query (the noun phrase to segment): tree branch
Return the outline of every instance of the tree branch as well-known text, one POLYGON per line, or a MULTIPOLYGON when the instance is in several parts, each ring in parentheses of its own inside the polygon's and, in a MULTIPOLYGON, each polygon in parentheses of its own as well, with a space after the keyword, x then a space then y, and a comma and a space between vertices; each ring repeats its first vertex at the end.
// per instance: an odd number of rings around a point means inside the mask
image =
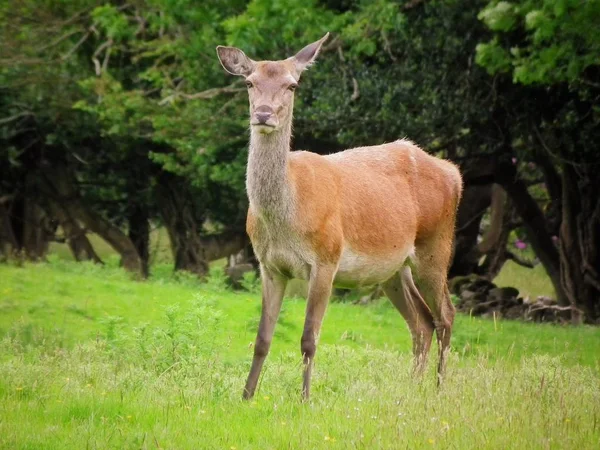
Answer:
POLYGON ((12 122, 22 117, 34 116, 36 115, 29 111, 24 111, 2 119, 0 119, 0 125, 1 125, 12 122))
POLYGON ((92 31, 90 29, 88 32, 83 35, 80 39, 67 53, 62 56, 61 55, 61 60, 64 61, 68 59, 90 36, 92 31))
POLYGON ((192 94, 187 94, 176 92, 166 97, 159 102, 159 106, 169 103, 176 98, 180 97, 184 98, 188 100, 203 99, 211 99, 219 95, 224 94, 228 94, 242 92, 246 90, 245 88, 241 88, 233 87, 240 83, 236 82, 229 86, 224 87, 220 88, 212 88, 207 90, 192 94))
POLYGON ((509 259, 521 266, 529 268, 534 268, 536 265, 532 262, 515 254, 514 253, 507 250, 506 253, 507 259, 509 259))
POLYGON ((101 44, 95 51, 92 57, 93 62, 95 67, 95 72, 97 76, 101 75, 107 61, 107 54, 102 65, 101 66, 98 56, 103 50, 108 48, 107 53, 108 53, 113 42, 112 39, 108 39, 108 40, 101 44))

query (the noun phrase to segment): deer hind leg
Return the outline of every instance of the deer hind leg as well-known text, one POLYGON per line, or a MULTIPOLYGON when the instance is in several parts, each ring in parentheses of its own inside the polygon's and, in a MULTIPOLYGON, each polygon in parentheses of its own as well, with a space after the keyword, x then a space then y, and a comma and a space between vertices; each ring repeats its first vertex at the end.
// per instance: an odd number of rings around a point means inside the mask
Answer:
POLYGON ((447 272, 451 255, 451 237, 447 239, 438 238, 426 243, 416 244, 416 268, 417 286, 432 315, 437 337, 439 362, 437 371, 438 375, 438 384, 441 383, 445 370, 447 355, 449 351, 453 324, 455 313, 455 309, 451 301, 447 285, 447 272))
POLYGON ((243 398, 248 399, 253 397, 264 362, 269 351, 275 327, 280 311, 287 281, 286 279, 271 273, 261 266, 262 293, 262 309, 260 322, 255 344, 252 365, 243 393, 243 398))
POLYGON ((312 372, 321 326, 332 289, 333 280, 336 270, 335 266, 316 266, 311 269, 308 291, 308 297, 304 329, 301 340, 301 349, 304 367, 303 372, 303 381, 302 396, 305 401, 309 398, 312 372))
POLYGON ((426 367, 427 357, 430 349, 434 326, 433 318, 429 309, 422 298, 413 281, 411 267, 405 266, 400 271, 384 284, 384 291, 392 303, 399 311, 407 323, 412 336, 414 363, 414 375, 421 375, 426 367))

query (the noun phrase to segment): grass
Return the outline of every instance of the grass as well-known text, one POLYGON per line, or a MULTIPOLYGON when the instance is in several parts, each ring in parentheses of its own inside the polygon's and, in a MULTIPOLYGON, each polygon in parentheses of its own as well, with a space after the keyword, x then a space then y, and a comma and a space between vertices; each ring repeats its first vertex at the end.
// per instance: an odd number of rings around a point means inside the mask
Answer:
POLYGON ((479 319, 461 315, 457 316, 447 379, 440 390, 436 389, 433 364, 422 382, 410 378, 410 338, 403 320, 386 300, 365 307, 333 302, 328 309, 316 362, 312 400, 307 404, 300 403, 301 362, 299 347, 305 301, 291 298, 285 301, 273 346, 254 402, 241 402, 240 395, 249 367, 260 308, 259 294, 227 291, 217 275, 204 284, 184 275, 173 276, 167 267, 157 267, 149 282, 133 283, 119 268, 77 264, 54 257, 49 263, 19 267, 0 265, 0 448, 212 448, 234 449, 261 448, 599 448, 600 438, 600 329, 591 327, 576 328, 479 319))
POLYGON ((525 268, 509 260, 504 265, 499 275, 494 279, 494 283, 501 287, 511 286, 518 289, 521 297, 530 297, 533 301, 539 296, 548 296, 552 298, 556 298, 554 289, 541 263, 531 269, 525 268))

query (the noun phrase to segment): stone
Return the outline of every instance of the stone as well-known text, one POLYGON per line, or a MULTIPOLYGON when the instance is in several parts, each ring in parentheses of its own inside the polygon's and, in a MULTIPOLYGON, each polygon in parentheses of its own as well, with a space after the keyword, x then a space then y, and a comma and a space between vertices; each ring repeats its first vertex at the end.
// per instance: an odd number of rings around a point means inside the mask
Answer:
POLYGON ((226 273, 228 277, 229 281, 231 285, 234 289, 241 289, 242 287, 241 282, 243 279, 245 273, 251 272, 255 270, 253 265, 248 263, 244 263, 242 264, 238 264, 231 267, 226 268, 226 273))
POLYGON ((490 298, 495 300, 502 301, 514 299, 518 298, 519 294, 518 288, 510 287, 496 287, 489 290, 488 294, 490 298))

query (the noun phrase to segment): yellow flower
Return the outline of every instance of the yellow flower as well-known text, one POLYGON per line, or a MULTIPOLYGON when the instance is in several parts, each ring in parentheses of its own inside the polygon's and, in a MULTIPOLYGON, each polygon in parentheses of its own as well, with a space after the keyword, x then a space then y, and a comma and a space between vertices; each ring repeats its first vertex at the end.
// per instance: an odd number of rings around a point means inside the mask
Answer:
POLYGON ((232 446, 231 445, 230 450, 236 450, 238 449, 234 446, 232 446))
POLYGON ((571 422, 571 419, 569 418, 565 418, 565 423, 567 423, 571 422))
POLYGON ((435 443, 435 439, 431 438, 429 440, 428 438, 428 443, 433 445, 435 443))
POLYGON ((324 439, 324 441, 335 442, 335 438, 333 438, 329 436, 325 436, 324 439))
POLYGON ((263 396, 264 400, 268 400, 271 398, 268 396, 264 396, 264 398, 263 396))
POLYGON ((23 389, 23 387, 16 387, 17 392, 18 391, 22 391, 23 389))

